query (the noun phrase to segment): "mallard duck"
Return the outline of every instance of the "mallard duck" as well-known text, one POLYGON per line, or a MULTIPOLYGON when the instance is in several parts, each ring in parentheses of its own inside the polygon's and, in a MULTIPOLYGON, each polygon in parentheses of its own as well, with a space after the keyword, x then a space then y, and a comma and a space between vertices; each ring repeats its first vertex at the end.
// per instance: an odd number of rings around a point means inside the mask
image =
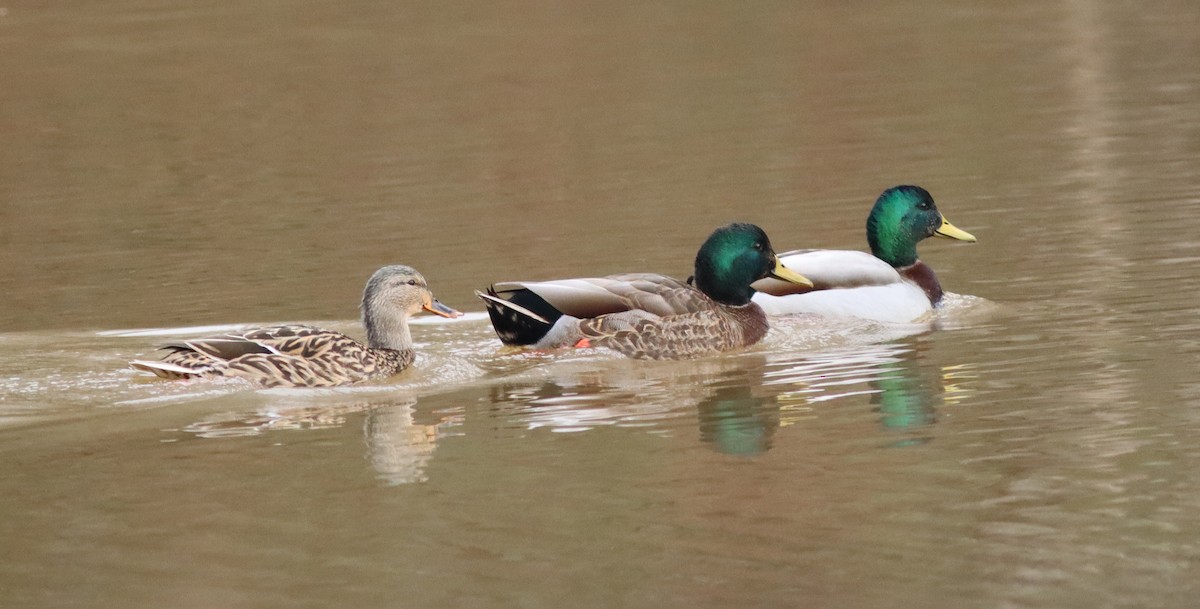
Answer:
POLYGON ((917 257, 916 244, 932 235, 974 243, 974 236, 950 224, 939 212, 930 194, 919 186, 903 185, 885 190, 876 201, 867 219, 866 227, 871 253, 839 250, 798 250, 779 255, 783 264, 811 279, 814 285, 806 288, 770 279, 756 282, 753 287, 758 290, 753 299, 770 315, 813 313, 834 316, 848 316, 887 322, 911 322, 930 312, 942 299, 943 291, 934 271, 917 257))
POLYGON ((434 299, 423 276, 407 265, 383 266, 367 282, 361 304, 362 321, 368 338, 365 345, 341 333, 304 325, 285 325, 169 343, 161 347, 170 352, 160 361, 135 360, 129 363, 132 368, 170 379, 186 379, 202 377, 237 377, 268 387, 289 386, 323 387, 346 384, 393 375, 409 367, 416 358, 407 320, 423 309, 446 318, 463 315, 434 299))
POLYGON ((763 338, 769 328, 762 309, 751 301, 751 283, 767 276, 810 287, 808 280, 780 264, 763 229, 751 224, 735 223, 715 230, 699 249, 695 261, 695 286, 662 275, 638 274, 538 282, 508 282, 493 284, 486 293, 475 292, 484 302, 498 336, 507 345, 528 345, 543 349, 565 346, 604 346, 635 358, 668 359, 694 357, 753 345, 763 338))

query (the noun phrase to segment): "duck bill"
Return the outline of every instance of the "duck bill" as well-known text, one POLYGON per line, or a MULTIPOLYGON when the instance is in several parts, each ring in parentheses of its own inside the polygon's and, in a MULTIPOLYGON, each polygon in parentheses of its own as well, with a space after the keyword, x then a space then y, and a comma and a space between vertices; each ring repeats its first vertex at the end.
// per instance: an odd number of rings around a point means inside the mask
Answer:
POLYGON ((463 315, 464 314, 443 304, 439 301, 435 299, 431 299, 430 301, 422 305, 423 309, 437 315, 448 318, 455 318, 463 315))
POLYGON ((780 260, 776 257, 774 269, 769 274, 770 276, 793 284, 809 287, 814 287, 812 282, 807 278, 785 267, 780 260))
POLYGON ((941 237, 973 243, 977 241, 976 237, 969 233, 958 228, 953 225, 942 216, 942 223, 939 228, 935 230, 935 235, 941 237))

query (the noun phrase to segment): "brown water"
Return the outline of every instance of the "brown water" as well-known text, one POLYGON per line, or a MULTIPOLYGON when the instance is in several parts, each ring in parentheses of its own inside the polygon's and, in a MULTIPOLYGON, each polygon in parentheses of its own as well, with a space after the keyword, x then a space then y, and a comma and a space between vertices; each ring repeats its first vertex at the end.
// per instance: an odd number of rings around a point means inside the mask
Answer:
POLYGON ((1200 8, 1194 3, 1023 2, 1000 5, 780 3, 173 2, 56 0, 0 6, 0 541, 0 607, 1193 607, 1200 596, 1200 184, 1200 8), (929 187, 950 220, 979 237, 977 246, 927 241, 921 251, 953 294, 934 325, 895 327, 801 319, 779 321, 764 344, 746 353, 684 363, 638 363, 602 353, 522 354, 501 351, 471 292, 494 280, 653 271, 686 276, 697 245, 713 227, 735 219, 763 224, 778 247, 863 248, 862 220, 876 194, 899 182, 929 187), (416 368, 389 382, 351 389, 251 391, 235 384, 153 382, 122 367, 188 327, 307 320, 356 333, 356 299, 373 269, 397 261, 423 270, 440 299, 474 315, 413 328, 423 354, 416 368))

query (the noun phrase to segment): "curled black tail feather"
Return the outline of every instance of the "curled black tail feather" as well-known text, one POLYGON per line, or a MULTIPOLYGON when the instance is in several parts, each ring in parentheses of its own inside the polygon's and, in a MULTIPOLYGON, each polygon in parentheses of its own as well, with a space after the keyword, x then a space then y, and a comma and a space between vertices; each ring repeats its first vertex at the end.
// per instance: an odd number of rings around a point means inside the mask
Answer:
POLYGON ((483 300, 493 327, 501 341, 507 345, 533 345, 539 342, 549 331, 563 314, 532 291, 523 289, 510 292, 509 299, 502 298, 494 289, 489 288, 487 294, 476 291, 476 295, 483 300))

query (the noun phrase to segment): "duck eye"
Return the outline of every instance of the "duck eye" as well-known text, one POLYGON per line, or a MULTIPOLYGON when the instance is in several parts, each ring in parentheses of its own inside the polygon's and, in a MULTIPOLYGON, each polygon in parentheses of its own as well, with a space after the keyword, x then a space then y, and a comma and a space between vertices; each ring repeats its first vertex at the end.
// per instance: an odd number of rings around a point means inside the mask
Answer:
POLYGON ((756 242, 752 245, 755 250, 762 251, 764 248, 764 244, 761 242, 756 242))
POLYGON ((411 286, 415 286, 417 283, 415 279, 408 279, 406 283, 411 286))

